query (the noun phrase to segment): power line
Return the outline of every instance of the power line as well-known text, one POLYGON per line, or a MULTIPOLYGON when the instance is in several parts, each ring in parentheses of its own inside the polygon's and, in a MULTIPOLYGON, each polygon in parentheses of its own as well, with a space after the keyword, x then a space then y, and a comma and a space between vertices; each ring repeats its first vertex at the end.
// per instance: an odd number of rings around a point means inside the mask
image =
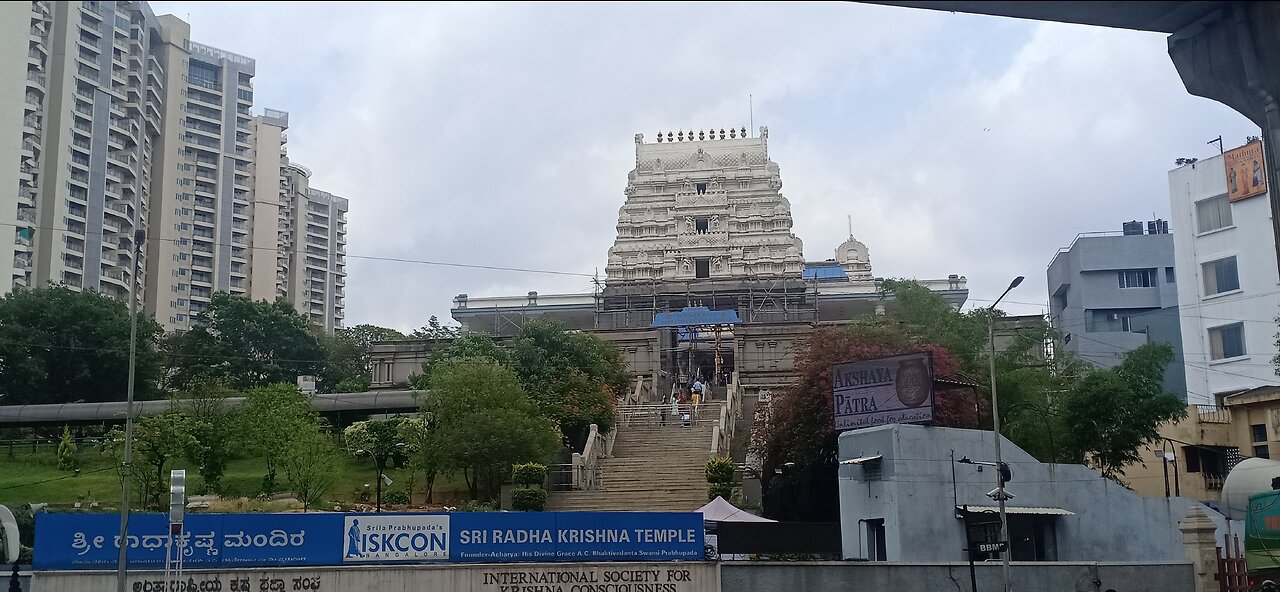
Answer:
MULTIPOLYGON (((489 270, 594 278, 595 274, 575 272, 494 265, 464 263, 372 255, 342 254, 343 258, 374 261, 489 270)), ((174 243, 180 246, 190 246, 179 241, 199 240, 216 247, 230 247, 251 250, 278 252, 278 247, 254 246, 231 242, 206 241, 199 237, 176 237, 148 236, 146 240, 174 243)), ((44 230, 66 234, 89 234, 106 236, 117 234, 110 231, 87 231, 83 233, 68 230, 64 228, 45 227, 0 222, 0 226, 7 226, 37 230, 44 230)), ((305 251, 299 251, 298 255, 309 256, 305 251)), ((310 255, 319 259, 319 255, 310 255)))

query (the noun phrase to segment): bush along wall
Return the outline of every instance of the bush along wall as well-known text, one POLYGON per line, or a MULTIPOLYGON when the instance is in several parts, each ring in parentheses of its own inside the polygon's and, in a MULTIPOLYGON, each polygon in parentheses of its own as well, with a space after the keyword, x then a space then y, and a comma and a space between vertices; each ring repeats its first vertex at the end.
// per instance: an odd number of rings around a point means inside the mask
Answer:
POLYGON ((547 491, 543 488, 547 474, 547 467, 542 464, 534 463, 514 464, 512 470, 512 481, 519 487, 511 492, 511 499, 512 509, 519 511, 543 511, 546 505, 547 497, 547 491))

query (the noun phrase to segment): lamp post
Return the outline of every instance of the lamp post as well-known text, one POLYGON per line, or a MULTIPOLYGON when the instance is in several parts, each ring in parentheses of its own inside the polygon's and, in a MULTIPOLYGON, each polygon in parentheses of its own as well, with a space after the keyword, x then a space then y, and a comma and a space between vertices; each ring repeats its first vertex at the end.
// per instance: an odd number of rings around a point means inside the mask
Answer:
POLYGON ((136 229, 134 235, 131 287, 129 294, 130 306, 130 335, 126 403, 126 418, 125 441, 121 471, 122 479, 122 496, 118 562, 116 588, 117 592, 126 592, 127 569, 126 562, 128 543, 128 529, 131 473, 136 360, 137 334, 139 261, 146 235, 145 230, 136 229))
POLYGON ((997 488, 996 494, 1000 523, 1001 539, 1006 543, 1006 549, 1002 556, 1003 592, 1011 592, 1010 557, 1012 550, 1012 543, 1009 539, 1004 487, 1005 483, 1001 450, 1001 438, 996 380, 994 329, 994 311, 999 302, 1012 290, 1024 281, 1024 276, 1017 276, 1000 296, 987 310, 990 351, 989 357, 991 386, 993 427, 995 438, 995 455, 997 488))

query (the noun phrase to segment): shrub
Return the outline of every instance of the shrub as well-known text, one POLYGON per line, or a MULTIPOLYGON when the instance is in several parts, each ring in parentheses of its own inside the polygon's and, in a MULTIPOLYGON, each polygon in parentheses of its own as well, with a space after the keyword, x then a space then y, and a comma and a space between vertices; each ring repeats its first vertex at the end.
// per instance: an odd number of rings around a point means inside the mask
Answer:
POLYGON ((713 483, 709 485, 708 496, 708 500, 711 500, 717 497, 721 497, 727 500, 733 499, 734 487, 731 483, 713 483))
POLYGON ((491 504, 487 502, 480 502, 473 500, 468 500, 467 502, 453 510, 457 512, 491 512, 495 511, 495 507, 491 504))
POLYGON ((382 500, 384 504, 397 505, 410 505, 410 498, 407 492, 400 490, 393 490, 395 491, 385 492, 382 500))
POLYGON ((536 486, 541 487, 545 482, 547 473, 547 469, 546 465, 535 463, 527 463, 523 464, 513 464, 512 479, 513 483, 526 487, 536 486))
POLYGON ((519 511, 544 511, 547 498, 547 493, 544 489, 530 488, 528 489, 516 489, 511 492, 512 500, 512 509, 519 511))
POLYGON ((68 471, 75 469, 77 464, 77 447, 72 437, 68 427, 64 425, 64 430, 60 441, 57 448, 57 465, 59 470, 68 471))
POLYGON ((714 457, 707 460, 705 472, 707 481, 713 484, 731 484, 734 480, 735 466, 731 458, 725 457, 714 457))

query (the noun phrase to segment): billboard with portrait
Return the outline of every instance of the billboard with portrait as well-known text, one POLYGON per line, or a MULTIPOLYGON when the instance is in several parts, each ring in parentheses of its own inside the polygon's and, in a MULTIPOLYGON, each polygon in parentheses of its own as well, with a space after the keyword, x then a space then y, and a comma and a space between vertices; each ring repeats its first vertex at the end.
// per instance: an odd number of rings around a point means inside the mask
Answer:
POLYGON ((931 356, 927 351, 910 354, 852 362, 833 366, 832 377, 835 430, 839 431, 887 424, 924 422, 933 420, 934 400, 931 356))
POLYGON ((1224 152, 1224 163, 1226 171, 1228 195, 1229 201, 1234 202, 1266 193, 1267 189, 1267 178, 1262 141, 1253 141, 1243 146, 1224 152))

